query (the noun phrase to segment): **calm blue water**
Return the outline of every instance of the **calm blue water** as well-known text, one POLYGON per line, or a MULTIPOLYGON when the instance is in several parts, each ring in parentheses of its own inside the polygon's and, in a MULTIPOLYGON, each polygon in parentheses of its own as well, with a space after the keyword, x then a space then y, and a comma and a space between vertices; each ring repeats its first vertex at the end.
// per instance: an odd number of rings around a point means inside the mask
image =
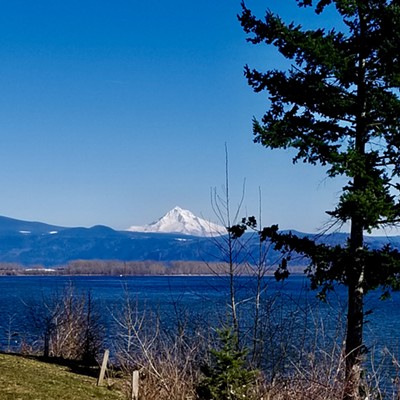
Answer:
MULTIPOLYGON (((147 308, 156 308, 167 312, 172 305, 179 303, 180 306, 207 313, 215 313, 215 307, 222 307, 226 304, 229 292, 227 278, 221 277, 208 277, 181 276, 165 277, 161 276, 149 277, 53 277, 45 276, 35 277, 20 276, 16 277, 0 277, 0 315, 23 312, 25 305, 62 293, 66 286, 72 284, 78 293, 85 293, 89 291, 97 303, 104 309, 113 310, 122 306, 127 295, 141 303, 145 303, 147 308)), ((269 293, 274 293, 279 287, 288 296, 298 296, 303 287, 304 279, 299 277, 294 277, 283 286, 276 283, 271 279, 269 293)), ((251 296, 253 284, 250 279, 243 277, 237 279, 238 297, 246 297, 251 296)))
MULTIPOLYGON (((128 293, 130 298, 136 300, 147 308, 153 308, 166 312, 170 312, 173 305, 210 315, 214 315, 217 309, 222 310, 228 301, 228 279, 223 277, 198 276, 148 277, 86 277, 78 276, 74 277, 24 276, 11 277, 1 276, 0 281, 0 326, 8 314, 23 315, 27 305, 31 304, 61 293, 67 285, 72 284, 77 292, 85 293, 89 290, 93 298, 105 313, 121 308, 128 293)), ((367 296, 366 307, 374 312, 367 319, 366 334, 384 341, 393 341, 400 337, 400 293, 394 293, 391 299, 379 302, 378 293, 367 296)), ((292 276, 283 284, 278 284, 272 278, 268 281, 265 296, 273 296, 278 291, 287 298, 287 305, 305 302, 315 302, 315 292, 307 290, 307 279, 301 276, 292 276)), ((253 281, 245 277, 237 278, 238 297, 246 299, 251 297, 253 290, 253 281)), ((330 296, 330 302, 345 310, 345 288, 339 288, 336 293, 330 296)))
MULTIPOLYGON (((103 322, 106 326, 107 337, 113 338, 116 334, 112 316, 120 314, 126 302, 127 295, 141 309, 152 310, 158 313, 166 324, 176 319, 177 314, 193 315, 197 322, 203 320, 210 324, 217 326, 225 322, 229 311, 226 305, 229 299, 228 282, 226 277, 196 277, 192 276, 156 277, 86 277, 78 276, 74 277, 26 276, 8 277, 2 276, 0 280, 0 346, 6 342, 6 332, 12 330, 17 332, 33 330, 27 317, 31 306, 51 303, 53 297, 60 297, 68 285, 73 285, 75 293, 84 293, 90 292, 97 309, 101 311, 103 322)), ((304 282, 303 278, 296 277, 284 284, 284 293, 286 297, 298 298, 304 282)), ((237 279, 238 298, 247 299, 252 297, 253 282, 245 277, 237 279)), ((267 289, 264 296, 269 296, 276 292, 278 288, 282 291, 282 285, 278 285, 271 279, 270 283, 271 289, 267 289)), ((246 314, 249 310, 250 305, 248 301, 244 306, 239 307, 239 312, 246 314)))

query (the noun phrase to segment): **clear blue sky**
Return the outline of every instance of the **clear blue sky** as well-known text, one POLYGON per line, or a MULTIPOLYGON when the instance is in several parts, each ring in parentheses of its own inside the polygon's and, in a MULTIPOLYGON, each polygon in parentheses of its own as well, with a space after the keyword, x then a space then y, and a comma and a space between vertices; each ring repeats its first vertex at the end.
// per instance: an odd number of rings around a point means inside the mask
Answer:
MULTIPOLYGON (((243 64, 265 68, 282 65, 275 53, 266 47, 249 45, 235 15, 240 11, 240 0, 202 1, 71 0, 65 1, 43 0, 0 1, 0 140, 0 214, 19 219, 35 220, 66 226, 88 226, 103 224, 118 229, 151 222, 178 205, 208 219, 214 219, 210 203, 210 187, 221 188, 224 182, 225 164, 224 143, 229 147, 231 198, 233 209, 238 201, 243 179, 246 179, 246 194, 242 214, 258 214, 258 187, 262 190, 262 211, 264 224, 278 223, 282 227, 314 232, 328 220, 324 211, 332 208, 339 194, 340 184, 325 178, 322 168, 291 164, 291 155, 283 151, 270 151, 252 143, 251 122, 253 115, 259 118, 268 106, 266 94, 254 94, 243 77, 243 64)), ((298 9, 294 0, 254 2, 247 2, 261 14, 267 7, 299 22, 315 24, 311 13, 298 9), (286 4, 276 10, 276 3, 286 4)), ((329 23, 330 13, 323 17, 329 23)))

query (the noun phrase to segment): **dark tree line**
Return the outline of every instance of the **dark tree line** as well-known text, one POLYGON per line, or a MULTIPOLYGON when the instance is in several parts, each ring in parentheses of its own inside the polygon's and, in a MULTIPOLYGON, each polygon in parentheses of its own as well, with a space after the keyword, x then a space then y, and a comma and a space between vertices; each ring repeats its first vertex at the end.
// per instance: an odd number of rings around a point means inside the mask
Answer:
MULTIPOLYGON (((166 263, 154 261, 122 261, 112 260, 108 261, 102 260, 75 260, 66 265, 50 268, 46 268, 40 265, 27 267, 18 264, 10 263, 0 263, 0 276, 5 275, 85 275, 124 276, 181 275, 219 275, 217 274, 225 275, 229 273, 229 264, 225 262, 213 262, 207 263, 195 261, 173 261, 166 263)), ((249 274, 253 272, 248 265, 244 264, 238 266, 239 270, 242 274, 249 274)), ((294 267, 294 271, 299 269, 294 267)))

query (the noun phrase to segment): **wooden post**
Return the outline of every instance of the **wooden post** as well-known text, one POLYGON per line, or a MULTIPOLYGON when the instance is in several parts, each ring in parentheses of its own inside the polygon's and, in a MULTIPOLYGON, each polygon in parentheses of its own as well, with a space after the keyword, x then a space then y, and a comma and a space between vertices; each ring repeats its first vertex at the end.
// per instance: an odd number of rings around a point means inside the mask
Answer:
POLYGON ((110 350, 106 349, 104 354, 101 368, 99 377, 97 382, 97 386, 101 386, 103 382, 105 373, 107 366, 109 355, 109 351, 110 350))
POLYGON ((47 358, 49 357, 49 349, 50 335, 48 331, 48 330, 45 331, 44 342, 44 357, 47 358))
POLYGON ((132 400, 139 400, 139 372, 138 370, 134 370, 132 374, 132 400))

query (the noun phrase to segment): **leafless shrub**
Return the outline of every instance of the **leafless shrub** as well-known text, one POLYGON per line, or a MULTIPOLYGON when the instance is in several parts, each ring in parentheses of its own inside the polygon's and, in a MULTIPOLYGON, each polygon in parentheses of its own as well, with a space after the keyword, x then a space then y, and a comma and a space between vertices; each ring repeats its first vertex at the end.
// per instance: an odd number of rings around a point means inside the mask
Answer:
POLYGON ((101 347, 103 335, 103 330, 100 320, 100 315, 96 310, 90 292, 84 293, 77 292, 74 286, 70 284, 60 293, 54 293, 49 296, 42 296, 42 301, 34 304, 27 304, 29 317, 36 328, 36 337, 29 340, 32 347, 42 348, 44 356, 60 357, 66 359, 81 360, 88 364, 95 363, 96 357, 101 347))
POLYGON ((141 398, 148 400, 184 400, 195 399, 195 389, 199 374, 200 364, 206 356, 206 351, 208 339, 204 335, 204 331, 188 326, 189 319, 181 316, 175 325, 167 327, 162 324, 160 314, 144 307, 139 307, 138 301, 133 301, 127 296, 124 308, 119 314, 112 313, 119 330, 116 346, 117 350, 117 360, 129 377, 134 370, 139 370, 141 378, 140 387, 141 398))
POLYGON ((14 351, 18 349, 18 340, 20 337, 21 333, 17 326, 17 313, 7 313, 0 326, 0 331, 5 339, 4 347, 6 352, 14 351))
POLYGON ((375 343, 368 352, 368 359, 365 367, 366 371, 365 378, 366 386, 369 399, 384 400, 400 400, 400 365, 399 361, 398 350, 390 349, 386 346, 382 346, 377 343, 375 343))

